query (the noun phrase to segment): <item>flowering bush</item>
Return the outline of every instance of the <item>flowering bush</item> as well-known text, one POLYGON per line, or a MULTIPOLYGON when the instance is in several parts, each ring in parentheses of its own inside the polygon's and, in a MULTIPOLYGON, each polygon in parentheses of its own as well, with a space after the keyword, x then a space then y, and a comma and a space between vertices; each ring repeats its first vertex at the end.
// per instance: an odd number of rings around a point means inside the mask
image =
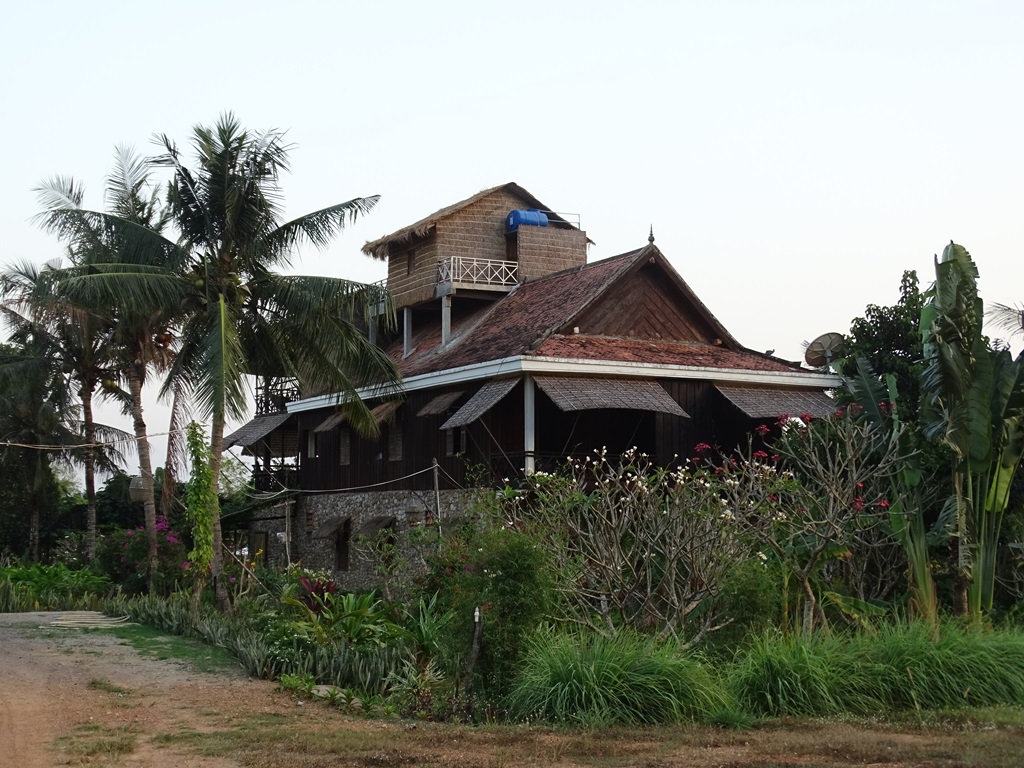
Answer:
MULTIPOLYGON (((98 547, 97 558, 101 571, 121 586, 125 593, 130 595, 144 593, 147 588, 147 554, 146 533, 143 525, 135 528, 116 530, 103 536, 98 547)), ((169 594, 177 588, 185 570, 183 566, 187 564, 187 547, 179 533, 171 528, 166 519, 159 517, 156 525, 158 544, 159 565, 156 580, 157 589, 163 594, 169 594)))
MULTIPOLYGON (((647 455, 633 449, 615 460, 602 449, 583 459, 568 459, 559 473, 530 475, 523 495, 506 497, 502 507, 511 524, 528 531, 553 554, 560 603, 556 613, 561 620, 612 635, 627 627, 692 644, 717 627, 720 617, 716 602, 724 575, 750 552, 733 530, 722 525, 721 480, 704 462, 685 461, 671 469, 655 468, 647 455)), ((694 449, 699 455, 714 450, 702 443, 694 449)))

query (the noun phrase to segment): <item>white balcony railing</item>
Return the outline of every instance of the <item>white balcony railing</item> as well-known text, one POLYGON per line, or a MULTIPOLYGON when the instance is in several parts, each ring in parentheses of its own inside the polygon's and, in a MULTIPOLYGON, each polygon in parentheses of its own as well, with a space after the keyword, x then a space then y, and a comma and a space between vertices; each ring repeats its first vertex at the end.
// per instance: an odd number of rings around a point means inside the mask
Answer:
POLYGON ((503 286, 512 287, 518 283, 518 262, 453 256, 438 262, 438 283, 468 284, 482 286, 503 286))

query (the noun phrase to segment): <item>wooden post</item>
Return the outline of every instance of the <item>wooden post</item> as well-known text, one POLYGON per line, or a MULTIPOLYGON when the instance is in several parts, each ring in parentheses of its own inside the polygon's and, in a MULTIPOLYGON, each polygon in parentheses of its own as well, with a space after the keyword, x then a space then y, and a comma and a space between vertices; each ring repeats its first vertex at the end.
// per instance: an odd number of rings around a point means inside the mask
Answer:
POLYGON ((470 716, 472 716, 473 704, 474 676, 474 668, 479 655, 482 632, 482 613, 479 606, 474 609, 474 629, 471 649, 467 665, 464 688, 467 700, 467 706, 470 716))

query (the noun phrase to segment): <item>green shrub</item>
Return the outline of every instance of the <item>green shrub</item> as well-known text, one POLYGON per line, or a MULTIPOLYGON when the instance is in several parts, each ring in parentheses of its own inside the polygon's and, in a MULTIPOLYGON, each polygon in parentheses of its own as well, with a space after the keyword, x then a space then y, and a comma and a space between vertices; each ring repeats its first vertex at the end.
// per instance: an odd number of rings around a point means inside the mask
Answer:
POLYGON ((419 595, 428 597, 436 595, 436 614, 447 617, 435 629, 445 671, 452 677, 462 677, 473 641, 475 608, 480 608, 482 620, 482 645, 474 672, 491 694, 499 694, 508 687, 529 636, 538 626, 553 600, 551 571, 545 551, 532 538, 520 531, 479 521, 446 538, 437 554, 428 558, 429 572, 420 584, 419 595))
POLYGON ((927 623, 894 624, 882 625, 876 632, 863 632, 848 636, 815 635, 809 638, 762 637, 738 659, 729 676, 729 687, 742 707, 757 715, 797 715, 820 716, 842 712, 873 713, 905 709, 953 709, 967 706, 1024 705, 1024 633, 1013 630, 986 631, 967 629, 951 624, 944 625, 936 638, 927 623))
POLYGON ((517 719, 535 719, 556 723, 578 724, 592 727, 616 724, 642 725, 704 719, 725 707, 726 698, 720 683, 700 661, 677 653, 671 646, 657 644, 632 632, 621 632, 613 637, 596 634, 559 634, 544 632, 531 641, 507 701, 510 716, 517 719))
POLYGON ((73 570, 60 563, 49 565, 36 563, 31 565, 0 568, 0 612, 17 612, 43 610, 72 610, 95 609, 103 598, 115 588, 108 578, 89 569, 73 570))
POLYGON ((739 562, 725 575, 718 598, 722 615, 729 620, 728 624, 707 636, 705 650, 731 656, 737 647, 741 647, 779 624, 782 613, 782 580, 781 567, 776 559, 764 560, 756 556, 745 561, 739 562))
POLYGON ((134 621, 163 629, 172 633, 199 639, 209 644, 223 647, 236 658, 249 674, 264 679, 277 679, 283 674, 309 674, 319 683, 340 687, 351 687, 373 693, 383 691, 388 677, 410 657, 408 649, 401 643, 353 648, 343 642, 321 645, 295 634, 290 619, 274 611, 267 611, 257 614, 248 613, 242 617, 226 616, 207 606, 201 606, 198 612, 191 611, 187 598, 180 592, 166 599, 146 596, 110 600, 103 606, 106 612, 115 615, 127 615, 134 621))

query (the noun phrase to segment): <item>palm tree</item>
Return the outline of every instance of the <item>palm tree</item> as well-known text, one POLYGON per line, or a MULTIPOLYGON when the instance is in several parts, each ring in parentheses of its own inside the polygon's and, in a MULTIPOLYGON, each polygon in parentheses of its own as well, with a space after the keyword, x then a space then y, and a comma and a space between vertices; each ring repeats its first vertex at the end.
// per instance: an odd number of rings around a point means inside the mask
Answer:
POLYGON ((1011 337, 1017 335, 1024 337, 1024 305, 1019 306, 1015 305, 1006 305, 999 303, 993 303, 989 309, 989 316, 994 320, 995 326, 1008 332, 1011 337))
POLYGON ((74 426, 77 415, 67 382, 51 353, 49 339, 31 324, 21 324, 13 329, 11 343, 0 348, 0 438, 4 443, 3 449, 7 456, 17 455, 26 486, 30 520, 29 549, 31 560, 39 561, 41 553, 41 523, 44 512, 52 512, 54 504, 46 489, 52 482, 52 461, 67 459, 69 451, 82 443, 74 426))
POLYGON ((172 355, 172 329, 186 296, 180 281, 175 275, 183 253, 175 244, 160 234, 167 220, 161 209, 156 188, 150 183, 148 165, 129 150, 119 146, 106 190, 108 214, 82 209, 83 191, 70 179, 56 178, 37 189, 44 211, 38 219, 44 228, 68 242, 75 266, 47 273, 47 288, 58 297, 101 318, 109 325, 114 359, 111 364, 120 370, 129 387, 129 411, 132 415, 142 487, 147 541, 150 592, 155 591, 158 566, 157 516, 153 490, 153 474, 147 430, 143 411, 142 390, 153 368, 168 369, 172 355))
MULTIPOLYGON (((279 131, 250 132, 243 130, 233 115, 224 114, 213 129, 197 125, 191 140, 197 165, 188 168, 174 142, 164 135, 157 139, 165 151, 153 162, 173 170, 168 199, 182 248, 189 254, 186 283, 194 289, 180 331, 179 345, 169 381, 188 380, 200 415, 211 419, 212 473, 216 498, 226 418, 242 418, 248 409, 246 375, 296 378, 306 390, 339 392, 339 402, 346 401, 353 423, 369 432, 377 427, 355 392, 359 386, 394 384, 399 379, 394 363, 361 332, 357 311, 368 312, 387 298, 379 289, 335 278, 283 276, 273 270, 288 265, 297 246, 305 241, 322 248, 350 222, 371 209, 379 198, 354 198, 283 223, 281 214, 279 176, 288 169, 288 147, 279 131)), ((218 607, 229 609, 223 580, 222 535, 218 509, 212 509, 215 542, 212 572, 218 607)))
MULTIPOLYGON (((92 313, 58 299, 46 289, 38 267, 28 262, 9 268, 0 278, 0 285, 4 296, 3 311, 9 321, 16 326, 31 328, 36 335, 46 339, 48 352, 66 373, 81 402, 84 445, 82 449, 84 466, 87 514, 86 537, 86 558, 91 562, 95 559, 97 538, 96 523, 95 477, 97 457, 97 427, 93 413, 93 399, 102 383, 112 381, 117 374, 110 364, 110 333, 103 320, 92 313)), ((44 269, 59 269, 59 262, 50 262, 44 269)))

